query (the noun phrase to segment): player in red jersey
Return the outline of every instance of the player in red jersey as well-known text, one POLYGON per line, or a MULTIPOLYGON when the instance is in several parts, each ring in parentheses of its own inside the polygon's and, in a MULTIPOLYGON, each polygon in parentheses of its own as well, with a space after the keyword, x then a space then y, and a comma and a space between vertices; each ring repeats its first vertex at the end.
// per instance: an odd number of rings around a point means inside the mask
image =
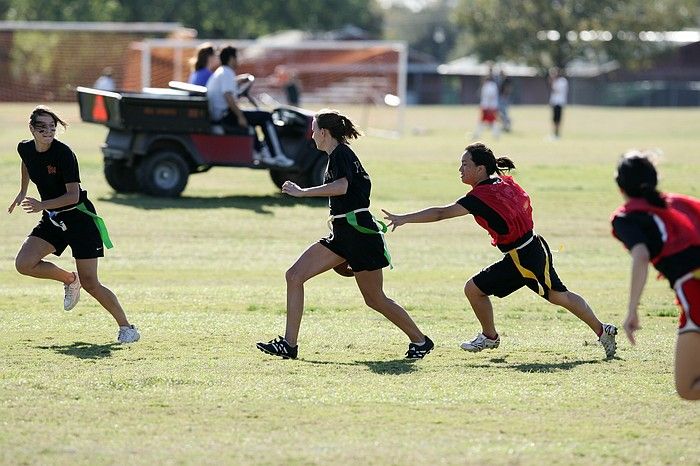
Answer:
POLYGON ((479 225, 487 230, 492 239, 492 245, 496 246, 505 255, 501 260, 485 268, 466 283, 464 291, 482 327, 482 331, 473 340, 462 343, 460 348, 472 352, 496 348, 500 345, 500 339, 494 323, 493 308, 489 296, 505 297, 525 285, 552 303, 564 307, 588 325, 596 334, 609 359, 615 355, 616 347, 615 337, 617 330, 615 326, 601 322, 584 299, 564 286, 554 269, 551 252, 545 240, 534 232, 530 199, 527 193, 509 176, 504 175, 502 171, 516 168, 512 161, 505 157, 496 158, 491 150, 482 143, 474 143, 467 147, 461 157, 460 173, 462 182, 472 186, 472 190, 453 204, 439 207, 432 207, 416 212, 400 215, 384 211, 392 231, 407 223, 427 223, 472 214, 479 225))
POLYGON ((678 336, 676 349, 675 378, 677 392, 683 399, 700 400, 700 200, 679 194, 661 193, 657 190, 657 173, 648 153, 632 151, 624 155, 618 165, 616 181, 626 202, 612 214, 613 235, 625 245, 632 258, 632 267, 628 311, 624 327, 630 342, 635 343, 635 332, 640 329, 638 313, 638 306, 647 277, 649 261, 666 278, 675 292, 680 309, 678 336))

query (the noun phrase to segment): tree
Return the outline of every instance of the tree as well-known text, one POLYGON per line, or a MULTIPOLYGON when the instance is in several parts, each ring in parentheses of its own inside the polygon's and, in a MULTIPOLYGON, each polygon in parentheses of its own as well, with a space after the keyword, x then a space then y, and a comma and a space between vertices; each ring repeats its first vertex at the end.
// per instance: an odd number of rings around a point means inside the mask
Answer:
POLYGON ((652 1, 582 0, 461 0, 457 10, 457 23, 469 32, 471 49, 483 60, 511 59, 519 60, 544 69, 553 65, 562 67, 575 58, 584 58, 601 63, 616 59, 621 65, 631 68, 641 67, 658 51, 665 47, 664 42, 641 41, 639 33, 645 31, 667 31, 697 25, 698 13, 698 0, 658 0, 652 1))
POLYGON ((197 30, 200 38, 253 38, 283 29, 300 29, 312 31, 329 31, 351 23, 379 37, 382 29, 382 15, 374 0, 291 0, 279 1, 237 0, 233 2, 222 2, 218 0, 199 0, 195 1, 167 0, 0 0, 0 7, 7 3, 4 19, 15 20, 74 21, 177 22, 197 30))

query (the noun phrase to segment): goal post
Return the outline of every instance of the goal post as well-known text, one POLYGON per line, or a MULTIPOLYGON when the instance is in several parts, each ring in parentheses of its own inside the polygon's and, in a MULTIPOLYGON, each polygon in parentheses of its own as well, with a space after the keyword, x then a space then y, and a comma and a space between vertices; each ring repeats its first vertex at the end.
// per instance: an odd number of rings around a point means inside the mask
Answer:
MULTIPOLYGON (((258 40, 219 40, 205 41, 217 48, 231 44, 238 49, 237 74, 250 73, 256 77, 253 93, 259 102, 272 106, 279 103, 286 103, 282 80, 294 77, 301 89, 300 106, 313 110, 325 107, 347 108, 350 115, 369 134, 396 137, 403 133, 406 102, 407 45, 403 42, 389 41, 334 41, 312 40, 288 41, 262 39, 258 40)), ((177 39, 147 39, 132 43, 126 73, 129 83, 139 83, 139 88, 167 87, 169 81, 187 81, 191 69, 190 60, 203 40, 177 39)))

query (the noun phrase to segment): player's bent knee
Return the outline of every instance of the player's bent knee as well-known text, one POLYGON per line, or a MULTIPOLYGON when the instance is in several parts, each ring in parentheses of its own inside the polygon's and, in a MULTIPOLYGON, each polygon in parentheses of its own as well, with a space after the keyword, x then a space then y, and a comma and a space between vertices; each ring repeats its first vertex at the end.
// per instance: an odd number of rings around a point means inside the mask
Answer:
POLYGON ((291 267, 286 271, 285 275, 285 279, 288 285, 302 285, 305 281, 303 277, 295 267, 291 267))
POLYGON ((87 292, 91 294, 97 291, 101 286, 101 284, 97 278, 98 277, 87 277, 80 275, 80 281, 81 287, 87 292))
POLYGON ((476 285, 472 279, 471 279, 465 284, 464 288, 464 292, 467 297, 483 297, 488 296, 482 292, 476 285))
POLYGON ((25 258, 18 255, 15 260, 15 267, 18 272, 23 275, 29 275, 32 270, 36 264, 29 260, 25 258))

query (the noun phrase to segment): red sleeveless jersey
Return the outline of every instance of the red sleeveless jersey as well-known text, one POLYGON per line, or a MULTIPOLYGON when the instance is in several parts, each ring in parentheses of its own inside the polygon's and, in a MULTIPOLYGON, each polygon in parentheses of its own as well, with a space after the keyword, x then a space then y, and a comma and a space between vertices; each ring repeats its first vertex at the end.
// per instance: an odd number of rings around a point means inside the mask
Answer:
POLYGON ((500 234, 489 228, 488 222, 484 218, 474 215, 476 222, 487 231, 492 238, 491 244, 495 246, 510 244, 521 238, 533 229, 532 210, 529 195, 509 176, 503 175, 500 182, 477 185, 468 194, 476 197, 502 217, 508 227, 508 234, 500 234))
POLYGON ((664 258, 678 253, 691 246, 700 246, 700 200, 680 194, 667 193, 663 195, 668 207, 663 208, 652 205, 642 198, 632 198, 614 212, 612 218, 632 212, 644 212, 653 216, 661 234, 662 242, 662 248, 658 256, 651 260, 654 265, 664 258))

